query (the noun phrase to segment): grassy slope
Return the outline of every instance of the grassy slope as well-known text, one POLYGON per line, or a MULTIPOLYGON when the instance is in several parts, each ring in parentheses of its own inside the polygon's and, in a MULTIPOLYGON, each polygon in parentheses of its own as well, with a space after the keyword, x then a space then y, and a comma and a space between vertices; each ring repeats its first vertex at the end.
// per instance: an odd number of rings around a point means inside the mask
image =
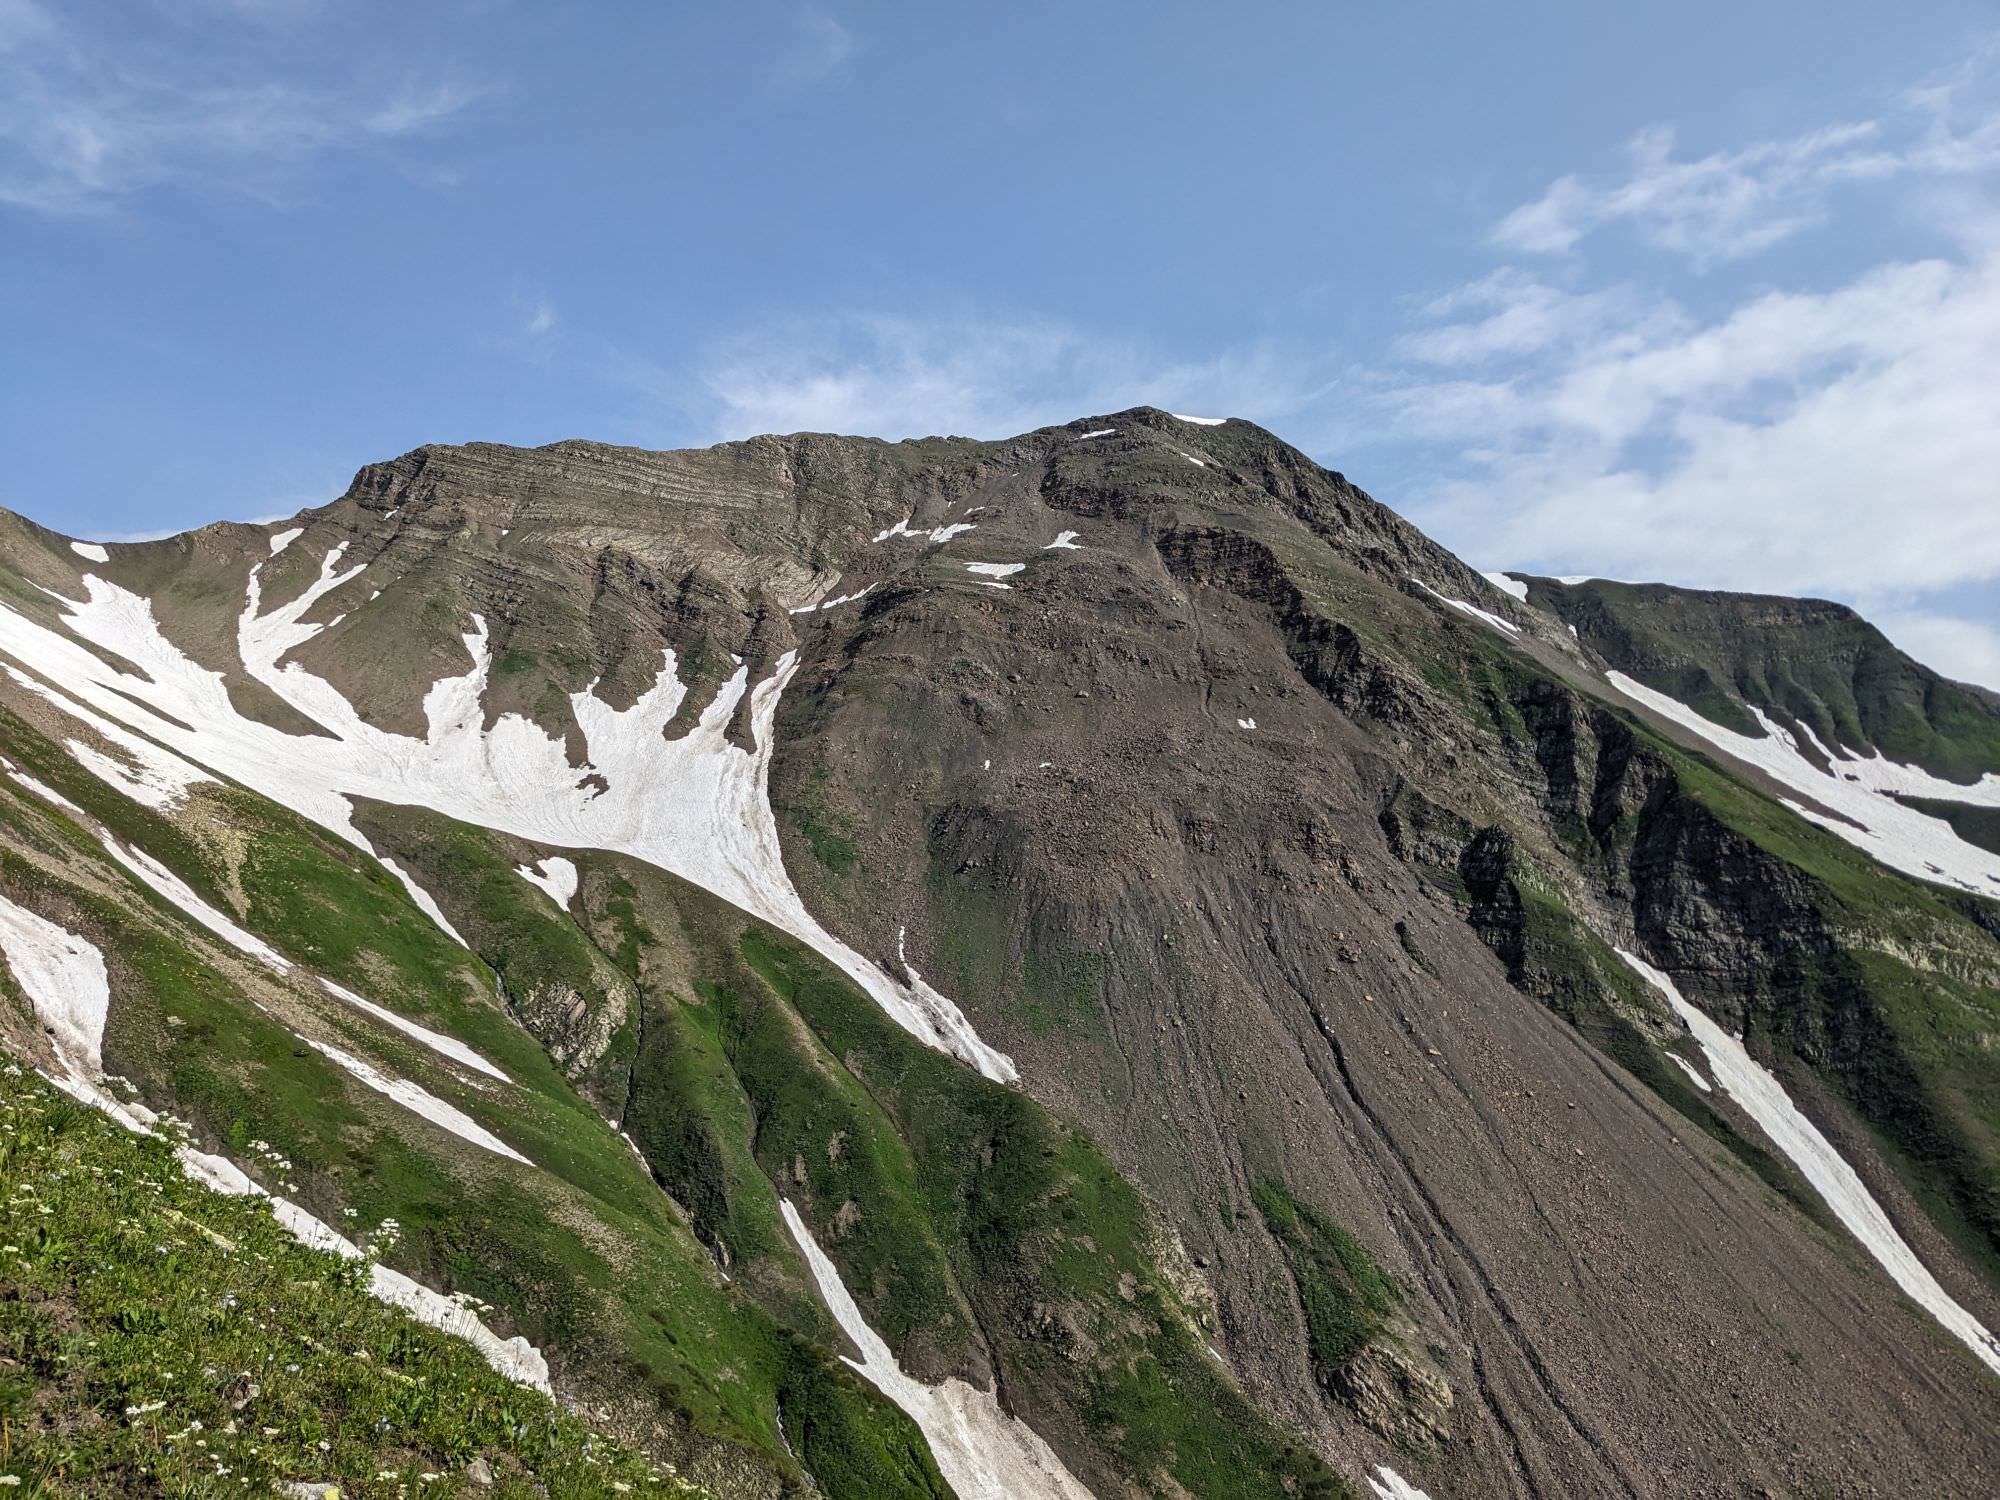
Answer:
MULTIPOLYGON (((295 959, 474 1047, 505 1069, 517 1087, 468 1090, 426 1050, 328 1000, 318 1008, 328 1022, 353 1027, 361 1049, 469 1111, 544 1170, 521 1169, 436 1131, 350 1080, 273 1018, 264 982, 135 885, 112 897, 50 872, 66 862, 114 884, 122 879, 78 823, 8 782, 0 796, 7 845, 30 839, 50 856, 37 864, 0 849, 0 877, 19 896, 74 912, 112 965, 115 1000, 106 1062, 136 1080, 142 1098, 171 1107, 262 1179, 332 1220, 351 1208, 367 1223, 395 1217, 405 1230, 394 1263, 429 1282, 495 1303, 501 1325, 546 1347, 560 1370, 671 1454, 706 1454, 726 1471, 799 1475, 801 1466, 861 1474, 872 1467, 847 1449, 878 1451, 883 1474, 851 1493, 925 1496, 941 1492, 920 1437, 906 1419, 831 1357, 728 1286, 644 1168, 528 1035, 494 1001, 486 967, 440 934, 378 865, 266 802, 236 791, 199 794, 220 836, 205 844, 113 793, 16 723, 4 748, 131 843, 158 855, 215 904, 234 911, 215 847, 248 847, 238 864, 245 924, 295 959), (821 1453, 788 1451, 779 1430, 780 1402, 811 1408, 821 1453), (254 1137, 292 1165, 280 1173, 245 1148, 254 1137)), ((510 868, 486 898, 498 921, 540 936, 559 958, 575 929, 510 868)), ((3 973, 0 992, 22 1005, 3 973)))
MULTIPOLYGON (((599 1094, 740 1281, 782 1316, 826 1329, 816 1303, 801 1311, 801 1268, 777 1221, 772 1183, 798 1203, 871 1321, 911 1367, 932 1376, 998 1358, 1011 1400, 1068 1450, 1095 1453, 1099 1472, 1138 1476, 1150 1492, 1248 1500, 1270 1494, 1274 1479, 1302 1497, 1348 1493, 1315 1457, 1264 1421, 1212 1360, 1152 1256, 1153 1223, 1143 1203, 1090 1141, 1014 1090, 992 1084, 906 1035, 848 980, 806 949, 689 885, 628 859, 586 853, 578 912, 601 948, 634 980, 640 1000, 594 1074, 599 1094)), ((459 892, 483 891, 512 856, 490 847, 490 837, 405 810, 382 832, 460 921, 459 892)), ((551 950, 484 905, 463 907, 468 936, 509 976, 535 974, 551 950)))
POLYGON ((697 1487, 596 1433, 536 1392, 498 1377, 467 1344, 427 1328, 367 1295, 365 1267, 301 1247, 273 1220, 263 1199, 224 1197, 186 1179, 164 1140, 135 1136, 5 1061, 0 1113, 0 1260, 8 1290, 0 1299, 0 1473, 20 1481, 19 1493, 81 1496, 259 1494, 284 1480, 336 1483, 345 1495, 479 1492, 503 1497, 701 1494, 697 1487), (482 1459, 497 1483, 475 1488, 466 1470, 482 1459))

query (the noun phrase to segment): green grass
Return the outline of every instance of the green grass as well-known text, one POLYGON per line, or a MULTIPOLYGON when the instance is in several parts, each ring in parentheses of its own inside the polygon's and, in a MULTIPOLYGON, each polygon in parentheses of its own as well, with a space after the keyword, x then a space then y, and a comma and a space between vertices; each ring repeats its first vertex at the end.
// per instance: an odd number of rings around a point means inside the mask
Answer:
POLYGON ((1403 1303, 1402 1291, 1353 1236, 1310 1205, 1296 1198, 1278 1180, 1266 1178, 1252 1184, 1252 1199, 1282 1249, 1301 1302, 1308 1333, 1308 1347, 1315 1374, 1323 1389, 1338 1398, 1342 1375, 1367 1345, 1383 1336, 1403 1303))
POLYGON ((705 1494, 664 1467, 610 1441, 536 1392, 497 1375, 471 1347, 369 1297, 365 1266, 302 1247, 271 1218, 265 1199, 221 1196, 184 1178, 165 1140, 136 1136, 7 1063, 0 1118, 0 1257, 8 1290, 0 1299, 0 1472, 21 1481, 19 1493, 76 1496, 265 1494, 280 1481, 330 1482, 349 1496, 468 1492, 473 1461, 488 1465, 499 1497, 705 1494))

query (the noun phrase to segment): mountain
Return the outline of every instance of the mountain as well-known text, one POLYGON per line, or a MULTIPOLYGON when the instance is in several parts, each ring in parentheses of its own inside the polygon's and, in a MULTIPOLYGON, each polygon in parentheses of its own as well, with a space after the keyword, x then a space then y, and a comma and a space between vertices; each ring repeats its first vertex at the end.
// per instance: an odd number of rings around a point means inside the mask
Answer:
MULTIPOLYGON (((667 454, 593 445, 431 447, 364 469, 337 502, 270 527, 223 523, 159 542, 100 546, 0 517, 0 1047, 136 1128, 170 1131, 190 1172, 260 1201, 306 1241, 365 1259, 374 1291, 444 1325, 602 1436, 718 1496, 1486 1496, 1985 1495, 2000 1454, 2000 705, 1926 671, 1837 605, 1478 573, 1348 482, 1252 424, 1137 409, 994 442, 784 436, 667 454)), ((0 1355, 56 1379, 45 1350, 0 1322, 0 1355)), ((30 1400, 21 1430, 55 1453, 63 1430, 30 1400)), ((237 1372, 217 1364, 175 1398, 209 1401, 237 1372)))

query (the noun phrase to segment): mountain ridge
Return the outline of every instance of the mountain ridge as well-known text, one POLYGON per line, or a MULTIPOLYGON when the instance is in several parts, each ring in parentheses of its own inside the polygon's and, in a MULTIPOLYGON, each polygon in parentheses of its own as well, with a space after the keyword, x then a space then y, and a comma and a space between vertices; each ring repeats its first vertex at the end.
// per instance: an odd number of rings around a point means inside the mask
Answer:
MULTIPOLYGON (((449 1099, 530 1158, 522 1202, 562 1159, 577 1225, 636 1222, 598 1153, 644 1161, 647 1252, 730 1309, 726 1367, 692 1357, 685 1289, 655 1339, 569 1241, 519 1235, 502 1194, 470 1240, 443 1215, 418 1127, 358 1094, 331 1135, 292 1102, 310 1189, 330 1208, 354 1185, 403 1208, 411 1263, 542 1334, 558 1375, 721 1493, 909 1493, 908 1429, 799 1340, 832 1338, 794 1213, 905 1371, 990 1393, 1097 1495, 1389 1491, 1390 1463, 1438 1496, 1728 1493, 1741 1482, 1864 1493, 1898 1475, 1969 1494, 2000 1394, 1855 1244, 1837 1205, 1734 1097, 1661 990, 1618 955, 1647 958, 1779 1077, 1952 1297, 1994 1327, 2000 1135, 1981 1038, 1996 1035, 1996 907, 1977 845, 1888 790, 1839 782, 1841 736, 1793 765, 1664 693, 1611 599, 1531 578, 1524 602, 1262 428, 1138 409, 992 443, 791 436, 660 455, 588 445, 428 447, 363 470, 341 500, 281 523, 80 552, 28 522, 0 521, 0 620, 11 841, 0 885, 95 931, 132 898, 87 824, 100 821, 263 941, 346 954, 324 979, 507 1051, 567 1145, 517 1138, 481 1092, 380 1030, 343 1030, 338 1047, 449 1099), (136 738, 210 771, 134 770, 136 738), (607 1384, 565 1349, 611 1354, 625 1373, 607 1384), (398 1144, 396 1175, 339 1138, 398 1144), (71 820, 21 776, 90 811, 71 820)), ((166 1042, 167 990, 121 955, 167 940, 156 906, 117 920, 108 1054, 217 1143, 296 1065, 274 1038, 216 1082, 166 1042)), ((226 988, 310 1036, 342 1012, 276 989, 235 958, 226 988)), ((1741 699, 1789 735, 1838 718, 1825 688, 1741 699)))

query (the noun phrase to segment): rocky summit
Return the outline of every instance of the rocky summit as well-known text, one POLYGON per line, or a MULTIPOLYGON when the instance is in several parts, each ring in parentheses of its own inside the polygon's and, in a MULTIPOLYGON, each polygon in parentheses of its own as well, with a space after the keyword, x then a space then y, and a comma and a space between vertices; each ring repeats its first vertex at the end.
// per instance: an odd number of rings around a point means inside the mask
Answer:
POLYGON ((269 527, 224 523, 145 544, 80 543, 0 512, 0 1042, 7 1064, 0 1217, 0 1470, 50 1495, 445 1494, 1208 1499, 1993 1495, 2000 1472, 2000 698, 1938 678, 1838 605, 1476 571, 1347 481, 1253 424, 1136 409, 994 442, 769 436, 699 451, 431 446, 364 469, 336 502, 269 527))

